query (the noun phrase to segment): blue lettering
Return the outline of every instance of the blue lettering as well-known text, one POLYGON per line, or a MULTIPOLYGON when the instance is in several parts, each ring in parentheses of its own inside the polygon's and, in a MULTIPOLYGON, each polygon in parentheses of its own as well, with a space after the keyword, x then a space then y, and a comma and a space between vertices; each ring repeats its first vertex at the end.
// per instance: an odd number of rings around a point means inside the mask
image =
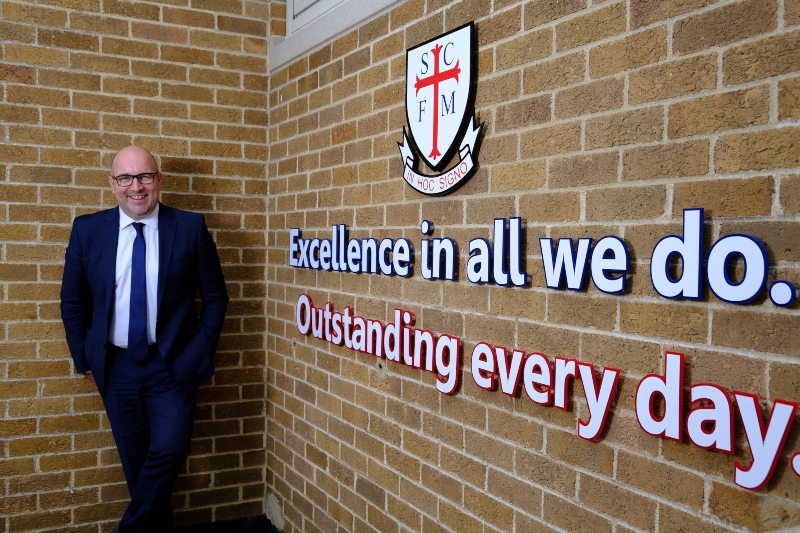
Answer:
POLYGON ((454 42, 450 42, 445 45, 443 52, 443 61, 446 66, 452 65, 453 61, 448 62, 447 59, 447 51, 448 47, 452 45, 454 46, 454 42))
POLYGON ((455 111, 455 107, 454 102, 455 90, 451 94, 450 106, 448 108, 448 103, 445 95, 442 95, 442 99, 443 109, 441 115, 444 116, 447 114, 453 114, 455 111))
POLYGON ((424 53, 423 53, 421 57, 421 61, 424 66, 424 70, 421 71, 422 76, 423 75, 427 73, 429 68, 428 64, 426 60, 428 53, 426 52, 424 53))
POLYGON ((426 103, 426 100, 420 100, 419 103, 419 118, 418 122, 421 122, 421 117, 425 110, 425 109, 423 104, 426 103))

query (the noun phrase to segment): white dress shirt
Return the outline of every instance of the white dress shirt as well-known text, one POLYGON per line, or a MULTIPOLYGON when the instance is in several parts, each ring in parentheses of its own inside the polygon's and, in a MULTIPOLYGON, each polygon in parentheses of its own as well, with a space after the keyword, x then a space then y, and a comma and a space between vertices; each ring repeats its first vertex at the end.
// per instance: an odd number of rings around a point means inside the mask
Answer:
MULTIPOLYGON (((119 237, 116 258, 115 289, 115 304, 108 335, 108 343, 127 349, 130 308, 131 273, 133 244, 137 233, 132 223, 136 222, 120 209, 120 216, 119 237)), ((157 292, 159 265, 158 215, 159 209, 158 204, 154 211, 138 222, 144 223, 143 233, 145 238, 146 252, 147 324, 148 344, 156 343, 157 292)))

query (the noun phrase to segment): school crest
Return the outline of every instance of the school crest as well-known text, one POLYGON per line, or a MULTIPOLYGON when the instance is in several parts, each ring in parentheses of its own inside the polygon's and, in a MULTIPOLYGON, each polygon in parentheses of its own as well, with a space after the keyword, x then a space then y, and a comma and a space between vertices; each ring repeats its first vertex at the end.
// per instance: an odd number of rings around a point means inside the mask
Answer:
POLYGON ((402 145, 398 143, 404 166, 404 179, 419 192, 431 195, 447 194, 465 182, 476 171, 475 146, 483 124, 476 125, 474 117, 475 79, 475 54, 476 48, 474 22, 470 23, 407 50, 406 99, 406 112, 411 139, 404 128, 402 145), (438 174, 420 174, 416 169, 419 157, 438 174), (452 159, 457 153, 458 157, 454 164, 452 159))

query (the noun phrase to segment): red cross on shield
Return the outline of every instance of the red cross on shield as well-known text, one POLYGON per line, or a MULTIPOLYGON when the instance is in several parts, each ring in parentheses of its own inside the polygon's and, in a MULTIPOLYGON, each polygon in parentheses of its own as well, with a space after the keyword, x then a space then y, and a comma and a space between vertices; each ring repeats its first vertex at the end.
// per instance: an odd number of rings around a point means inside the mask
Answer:
POLYGON ((428 166, 437 171, 443 169, 458 148, 458 142, 472 115, 472 105, 474 101, 473 62, 474 25, 470 23, 407 50, 406 105, 407 120, 418 152, 428 166))

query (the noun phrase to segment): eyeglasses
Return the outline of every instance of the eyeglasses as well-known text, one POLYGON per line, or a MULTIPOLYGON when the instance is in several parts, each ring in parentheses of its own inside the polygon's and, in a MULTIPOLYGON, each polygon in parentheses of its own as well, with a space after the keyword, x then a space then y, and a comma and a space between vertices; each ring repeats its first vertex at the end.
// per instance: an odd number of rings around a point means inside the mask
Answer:
POLYGON ((124 174, 116 176, 112 176, 113 178, 120 187, 127 187, 133 184, 134 179, 138 180, 140 184, 145 185, 153 183, 158 173, 140 173, 142 174, 134 175, 124 174))

